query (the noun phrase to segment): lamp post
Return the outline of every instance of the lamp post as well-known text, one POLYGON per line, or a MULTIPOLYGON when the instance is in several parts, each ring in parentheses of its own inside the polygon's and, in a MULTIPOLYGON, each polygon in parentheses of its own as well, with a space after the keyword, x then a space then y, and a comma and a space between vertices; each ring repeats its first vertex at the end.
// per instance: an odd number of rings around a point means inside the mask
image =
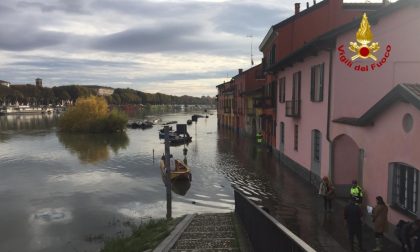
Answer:
POLYGON ((170 149, 169 130, 169 126, 164 126, 165 142, 165 176, 166 195, 167 205, 167 213, 166 217, 167 219, 171 219, 172 218, 171 207, 172 203, 171 192, 171 182, 170 177, 171 173, 170 166, 170 149))

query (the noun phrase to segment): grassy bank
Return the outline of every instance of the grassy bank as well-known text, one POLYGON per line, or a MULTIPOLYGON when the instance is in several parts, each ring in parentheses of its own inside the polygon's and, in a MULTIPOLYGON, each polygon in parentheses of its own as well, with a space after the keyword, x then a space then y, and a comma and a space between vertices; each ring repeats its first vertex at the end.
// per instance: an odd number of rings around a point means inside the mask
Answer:
POLYGON ((184 217, 172 219, 171 220, 163 219, 152 220, 146 224, 140 226, 134 230, 132 235, 128 237, 116 238, 106 241, 104 248, 100 251, 105 252, 134 252, 143 251, 154 248, 162 241, 166 238, 175 227, 184 217))

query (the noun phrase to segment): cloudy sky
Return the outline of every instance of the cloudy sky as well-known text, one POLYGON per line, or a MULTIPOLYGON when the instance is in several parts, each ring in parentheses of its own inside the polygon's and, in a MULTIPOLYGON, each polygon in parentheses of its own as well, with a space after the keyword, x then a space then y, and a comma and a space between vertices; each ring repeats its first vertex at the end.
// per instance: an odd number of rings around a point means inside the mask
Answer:
POLYGON ((160 92, 177 95, 187 94, 196 96, 216 94, 215 86, 235 75, 238 68, 246 69, 250 67, 251 38, 246 35, 252 35, 254 62, 260 62, 262 56, 257 47, 267 32, 270 26, 293 14, 293 0, 233 0, 229 1, 217 0, 79 0, 0 0, 0 79, 15 83, 34 83, 34 79, 38 77, 43 79, 44 86, 53 86, 71 84, 92 84, 116 87, 127 87, 148 92, 160 92))

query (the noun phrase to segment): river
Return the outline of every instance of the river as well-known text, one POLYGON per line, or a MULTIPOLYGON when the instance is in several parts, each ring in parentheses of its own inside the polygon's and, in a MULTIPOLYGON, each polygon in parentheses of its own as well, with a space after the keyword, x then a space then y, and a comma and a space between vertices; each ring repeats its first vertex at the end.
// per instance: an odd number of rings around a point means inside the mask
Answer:
MULTIPOLYGON (((166 216, 166 196, 159 168, 159 160, 164 150, 164 142, 157 137, 160 126, 155 126, 151 129, 128 129, 125 134, 98 135, 80 134, 65 134, 57 132, 55 115, 27 115, 23 116, 0 116, 0 202, 0 251, 98 251, 102 246, 102 239, 128 233, 129 226, 150 218, 161 218, 166 216)), ((188 151, 187 159, 192 169, 193 179, 190 187, 178 188, 178 194, 173 192, 173 216, 180 216, 187 213, 216 212, 228 212, 234 209, 233 193, 229 180, 233 173, 226 173, 228 166, 237 167, 234 157, 222 150, 226 145, 218 141, 229 141, 228 136, 218 134, 215 114, 207 118, 199 118, 197 123, 188 126, 188 131, 194 140, 187 146, 188 151)), ((192 113, 176 113, 154 116, 165 121, 177 121, 184 124, 191 117, 192 113)), ((177 158, 183 159, 182 146, 171 148, 171 153, 177 158)))
MULTIPOLYGON (((166 214, 166 194, 159 168, 159 160, 164 150, 163 141, 158 139, 158 124, 149 130, 129 129, 123 134, 60 134, 56 128, 56 115, 30 115, 26 116, 0 116, 0 227, 0 251, 99 251, 105 238, 129 234, 130 227, 152 218, 164 218, 166 214)), ((286 169, 264 148, 254 145, 251 139, 239 136, 229 130, 218 129, 216 112, 208 118, 199 118, 197 123, 188 126, 188 131, 194 140, 188 145, 187 159, 192 171, 191 185, 176 187, 173 194, 173 216, 180 216, 187 213, 224 212, 234 211, 233 189, 230 184, 234 184, 259 205, 267 206, 273 215, 305 240, 313 240, 317 235, 313 226, 317 225, 318 217, 311 212, 311 205, 316 203, 308 192, 312 189, 306 185, 293 173, 286 169)), ((150 119, 160 118, 164 121, 177 121, 184 124, 193 113, 169 113, 150 117, 150 119)), ((170 148, 175 158, 183 159, 182 146, 170 148)))

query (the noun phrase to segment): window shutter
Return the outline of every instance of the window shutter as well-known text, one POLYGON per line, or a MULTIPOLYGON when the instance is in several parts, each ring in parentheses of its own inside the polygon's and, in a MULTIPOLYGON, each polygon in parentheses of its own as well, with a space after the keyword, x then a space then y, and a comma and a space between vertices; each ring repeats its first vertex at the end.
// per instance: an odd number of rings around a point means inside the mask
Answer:
POLYGON ((319 97, 319 101, 323 101, 323 97, 324 83, 324 63, 320 65, 320 85, 319 90, 320 88, 319 93, 320 91, 319 97))
POLYGON ((311 81, 310 96, 310 100, 313 101, 315 100, 314 96, 315 90, 315 73, 316 67, 312 66, 314 67, 311 67, 311 81))

